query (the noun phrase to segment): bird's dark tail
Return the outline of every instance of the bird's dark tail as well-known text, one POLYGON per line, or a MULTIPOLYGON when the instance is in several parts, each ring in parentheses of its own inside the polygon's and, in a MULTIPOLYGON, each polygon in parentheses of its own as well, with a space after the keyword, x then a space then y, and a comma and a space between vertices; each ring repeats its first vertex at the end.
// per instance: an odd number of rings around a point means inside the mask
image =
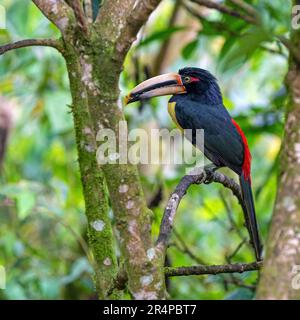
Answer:
POLYGON ((252 244, 254 248, 256 258, 258 261, 261 260, 261 256, 262 246, 260 240, 255 210, 250 178, 246 179, 243 173, 240 177, 240 183, 245 206, 244 211, 245 215, 246 223, 252 244))

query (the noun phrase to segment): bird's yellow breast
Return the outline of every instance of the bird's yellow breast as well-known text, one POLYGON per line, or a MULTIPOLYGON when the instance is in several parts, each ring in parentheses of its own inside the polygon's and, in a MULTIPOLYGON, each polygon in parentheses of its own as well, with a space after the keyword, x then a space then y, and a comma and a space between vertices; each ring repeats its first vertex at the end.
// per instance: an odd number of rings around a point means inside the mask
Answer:
POLYGON ((168 112, 170 115, 172 119, 176 125, 180 130, 184 130, 183 129, 179 124, 177 121, 175 111, 176 102, 169 102, 168 105, 168 112))

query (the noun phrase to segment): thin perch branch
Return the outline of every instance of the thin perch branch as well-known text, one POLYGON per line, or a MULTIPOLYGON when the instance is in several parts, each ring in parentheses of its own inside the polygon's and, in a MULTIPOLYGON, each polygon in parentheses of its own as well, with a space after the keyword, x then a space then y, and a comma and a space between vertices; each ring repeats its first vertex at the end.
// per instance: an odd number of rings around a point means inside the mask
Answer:
POLYGON ((249 271, 255 271, 261 269, 262 265, 262 262, 255 262, 247 264, 241 263, 221 265, 214 265, 206 266, 202 265, 186 267, 164 267, 165 275, 169 277, 175 276, 179 276, 202 275, 206 275, 211 274, 213 275, 227 273, 241 273, 249 271))
POLYGON ((243 209, 243 213, 246 210, 243 201, 239 185, 232 179, 219 172, 215 172, 211 171, 211 167, 207 166, 202 169, 202 171, 195 174, 191 174, 184 176, 176 187, 174 191, 171 195, 166 206, 162 221, 161 223, 159 236, 157 242, 157 246, 160 250, 165 251, 167 247, 170 236, 176 212, 180 202, 182 198, 186 193, 191 184, 200 184, 204 182, 214 182, 222 184, 224 187, 229 188, 232 192, 237 198, 239 202, 243 209))
POLYGON ((7 45, 0 46, 0 55, 4 54, 5 52, 10 51, 16 49, 33 46, 45 46, 52 47, 56 49, 61 52, 63 51, 62 45, 61 44, 59 40, 51 39, 27 39, 25 40, 21 40, 13 43, 5 44, 7 45))

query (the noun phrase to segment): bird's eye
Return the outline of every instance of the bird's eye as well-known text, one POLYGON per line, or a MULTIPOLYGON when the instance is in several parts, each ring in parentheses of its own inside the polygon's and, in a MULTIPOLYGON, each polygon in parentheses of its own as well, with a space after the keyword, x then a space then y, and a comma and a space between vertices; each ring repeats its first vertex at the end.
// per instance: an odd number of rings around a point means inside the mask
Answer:
POLYGON ((185 76, 184 78, 184 82, 187 83, 188 83, 192 80, 191 79, 189 76, 185 76))

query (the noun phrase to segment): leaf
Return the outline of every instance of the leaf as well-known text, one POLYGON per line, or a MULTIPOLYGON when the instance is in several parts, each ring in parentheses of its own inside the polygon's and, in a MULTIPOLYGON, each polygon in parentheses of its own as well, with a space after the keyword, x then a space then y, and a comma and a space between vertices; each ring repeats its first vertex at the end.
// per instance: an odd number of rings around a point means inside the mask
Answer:
POLYGON ((229 23, 227 21, 227 23, 222 20, 212 20, 200 19, 202 27, 201 31, 199 33, 203 35, 203 34, 207 36, 218 36, 222 34, 226 35, 235 33, 238 34, 242 32, 245 28, 245 24, 242 23, 242 24, 237 21, 233 21, 229 23))
POLYGON ((7 197, 12 199, 16 199, 16 203, 18 211, 19 219, 23 219, 28 216, 34 207, 36 203, 36 194, 40 193, 43 187, 38 183, 24 180, 14 184, 14 183, 2 185, 0 188, 0 194, 7 197))
POLYGON ((194 52, 197 48, 198 44, 198 39, 196 39, 186 45, 182 50, 182 55, 184 59, 189 59, 194 52))
POLYGON ((23 192, 19 194, 18 194, 16 198, 17 198, 17 205, 19 218, 22 219, 26 218, 31 211, 35 205, 35 197, 33 193, 29 192, 23 192))
POLYGON ((219 21, 211 21, 202 19, 200 20, 202 28, 200 32, 199 33, 203 35, 203 34, 207 36, 216 36, 221 31, 219 30, 218 29, 219 21))
POLYGON ((234 45, 236 42, 236 38, 232 37, 230 37, 224 42, 226 43, 224 43, 219 55, 218 62, 220 62, 226 55, 234 45))
POLYGON ((255 27, 250 30, 250 32, 244 35, 236 41, 226 53, 223 52, 223 56, 220 62, 220 69, 224 72, 230 69, 234 69, 238 68, 246 62, 254 53, 261 43, 265 41, 270 40, 270 35, 264 29, 255 27))
POLYGON ((186 30, 188 28, 184 26, 175 26, 177 27, 173 27, 161 30, 154 33, 147 37, 139 43, 138 47, 142 47, 156 41, 161 40, 166 40, 170 38, 174 33, 186 30))
POLYGON ((52 129, 55 133, 59 133, 64 132, 69 130, 73 127, 72 118, 69 112, 67 105, 70 101, 70 95, 63 91, 59 91, 54 94, 47 94, 45 100, 45 111, 49 118, 50 123, 52 127, 52 129))
POLYGON ((11 23, 13 24, 14 28, 14 34, 22 35, 23 34, 28 32, 28 12, 30 3, 28 1, 24 1, 18 0, 19 1, 14 1, 14 2, 11 7, 10 6, 7 13, 7 17, 9 17, 11 23))

